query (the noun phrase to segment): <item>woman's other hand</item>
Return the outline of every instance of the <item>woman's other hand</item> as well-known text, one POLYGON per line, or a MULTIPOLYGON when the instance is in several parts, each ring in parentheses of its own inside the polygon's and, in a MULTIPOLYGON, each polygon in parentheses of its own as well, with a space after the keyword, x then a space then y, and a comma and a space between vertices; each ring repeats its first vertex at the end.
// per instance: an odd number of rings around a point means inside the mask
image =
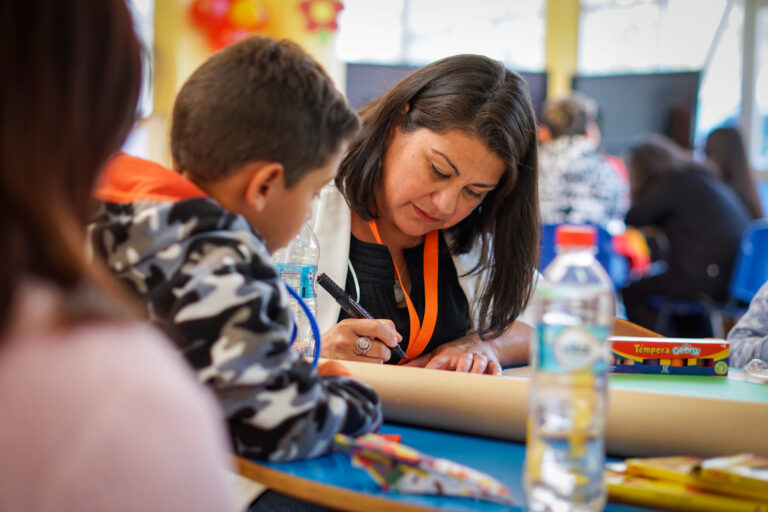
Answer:
POLYGON ((383 363, 391 358, 390 348, 402 341, 402 337, 396 330, 392 321, 384 319, 344 319, 322 335, 322 349, 321 356, 327 358, 379 363, 383 363), (370 347, 362 351, 359 346, 365 347, 368 343, 364 340, 358 344, 359 338, 367 338, 370 342, 370 347))
POLYGON ((428 354, 424 354, 404 364, 408 366, 413 366, 462 372, 485 374, 500 375, 502 370, 497 351, 494 345, 489 342, 483 342, 476 333, 472 333, 437 348, 428 354))

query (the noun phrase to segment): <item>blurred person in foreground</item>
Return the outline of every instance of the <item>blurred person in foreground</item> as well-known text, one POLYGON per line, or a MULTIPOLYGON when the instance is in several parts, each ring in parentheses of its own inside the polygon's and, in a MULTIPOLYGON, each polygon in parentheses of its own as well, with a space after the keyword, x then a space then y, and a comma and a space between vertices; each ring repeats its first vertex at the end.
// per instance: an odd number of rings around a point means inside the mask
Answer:
POLYGON ((0 238, 3 242, 0 263, 0 511, 221 511, 234 510, 224 470, 227 466, 225 434, 218 408, 165 337, 136 317, 95 266, 86 262, 84 226, 91 212, 90 194, 101 165, 119 148, 133 124, 141 78, 140 48, 124 0, 25 0, 0 3, 0 64, 5 78, 0 86, 0 238))

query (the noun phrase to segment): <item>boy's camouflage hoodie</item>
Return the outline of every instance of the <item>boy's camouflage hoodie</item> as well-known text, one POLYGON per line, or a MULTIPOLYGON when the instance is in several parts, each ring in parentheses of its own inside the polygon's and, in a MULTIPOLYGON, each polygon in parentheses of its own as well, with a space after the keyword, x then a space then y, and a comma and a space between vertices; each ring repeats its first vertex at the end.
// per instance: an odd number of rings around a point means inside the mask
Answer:
POLYGON ((273 460, 288 460, 318 456, 328 451, 334 433, 357 435, 377 429, 383 419, 377 395, 364 384, 341 377, 322 377, 289 346, 292 327, 283 283, 277 275, 264 242, 243 217, 228 212, 185 177, 156 164, 121 153, 107 166, 95 195, 101 200, 99 212, 90 228, 90 243, 95 256, 103 259, 114 274, 142 299, 152 320, 170 335, 202 380, 214 391, 225 411, 235 451, 242 456, 273 460))

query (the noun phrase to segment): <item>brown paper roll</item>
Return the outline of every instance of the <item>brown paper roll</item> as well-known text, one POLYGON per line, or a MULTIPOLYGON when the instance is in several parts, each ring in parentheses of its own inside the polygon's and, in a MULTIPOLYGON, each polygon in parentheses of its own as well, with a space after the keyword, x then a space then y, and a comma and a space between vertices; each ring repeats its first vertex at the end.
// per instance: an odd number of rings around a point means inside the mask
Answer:
MULTIPOLYGON (((606 436, 607 453, 617 456, 651 456, 680 454, 709 457, 747 452, 768 456, 768 402, 764 403, 615 389, 610 389, 610 405, 606 436)), ((391 421, 521 442, 525 441, 527 410, 528 380, 525 370, 514 375, 497 376, 477 375, 390 365, 381 365, 344 361, 344 365, 354 377, 372 386, 381 397, 385 418, 391 421)))

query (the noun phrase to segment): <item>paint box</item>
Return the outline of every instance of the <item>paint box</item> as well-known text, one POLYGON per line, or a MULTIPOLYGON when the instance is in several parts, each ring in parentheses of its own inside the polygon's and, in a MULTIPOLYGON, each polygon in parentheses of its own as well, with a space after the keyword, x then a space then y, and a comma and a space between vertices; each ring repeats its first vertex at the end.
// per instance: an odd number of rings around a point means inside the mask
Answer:
POLYGON ((615 373, 635 373, 726 376, 728 372, 729 358, 729 344, 726 340, 711 338, 700 339, 617 336, 608 338, 611 345, 611 371, 615 373))

